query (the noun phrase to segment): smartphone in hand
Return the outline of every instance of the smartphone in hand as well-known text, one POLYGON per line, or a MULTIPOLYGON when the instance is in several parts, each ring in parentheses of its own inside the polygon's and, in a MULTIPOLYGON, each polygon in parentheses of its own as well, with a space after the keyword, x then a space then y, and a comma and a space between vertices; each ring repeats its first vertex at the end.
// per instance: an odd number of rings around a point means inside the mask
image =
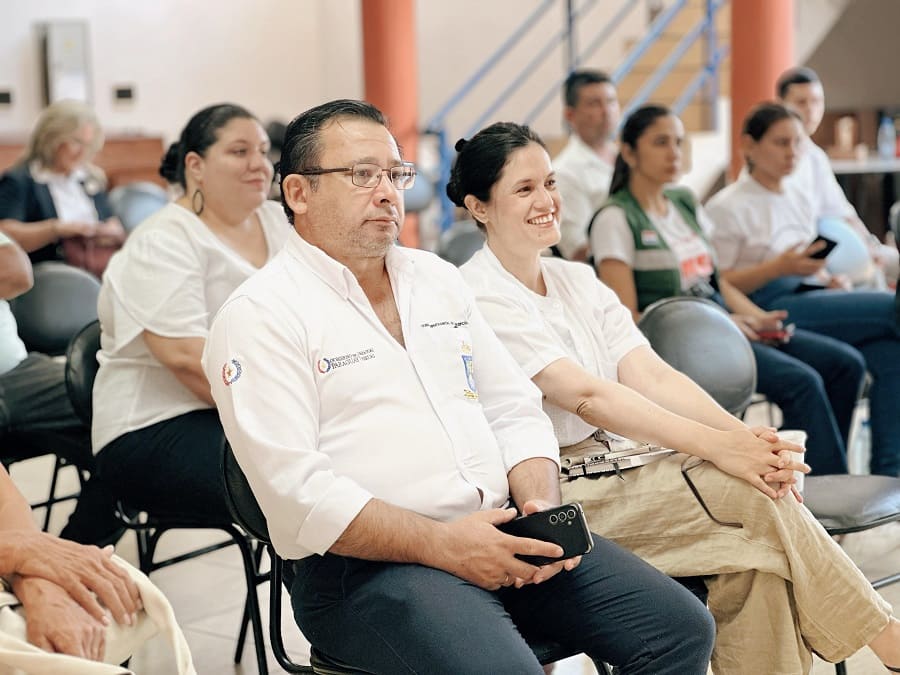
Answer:
POLYGON ((810 245, 820 242, 825 242, 825 247, 818 251, 808 256, 815 259, 825 259, 833 250, 838 244, 838 242, 832 239, 819 235, 810 245))
POLYGON ((521 555, 517 554, 516 557, 528 563, 539 566, 578 556, 589 552, 592 547, 592 539, 581 505, 576 502, 521 517, 496 526, 506 534, 546 541, 559 545, 563 550, 563 555, 559 558, 541 556, 521 555))

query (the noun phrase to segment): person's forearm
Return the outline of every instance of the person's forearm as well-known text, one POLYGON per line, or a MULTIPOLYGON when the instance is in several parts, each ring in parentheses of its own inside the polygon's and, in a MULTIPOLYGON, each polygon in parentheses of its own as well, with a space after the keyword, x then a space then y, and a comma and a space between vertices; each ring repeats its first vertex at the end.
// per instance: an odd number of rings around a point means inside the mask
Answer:
POLYGON ((208 380, 202 370, 198 367, 196 368, 191 367, 171 368, 172 372, 181 383, 199 399, 213 407, 216 405, 212 396, 208 380))
POLYGON ((763 310, 750 300, 746 295, 725 279, 720 279, 719 285, 721 294, 728 308, 732 313, 750 316, 761 316, 765 314, 763 310))
POLYGON ((50 219, 29 223, 25 223, 11 219, 2 219, 0 223, 0 231, 2 231, 19 244, 25 251, 30 252, 34 251, 59 240, 59 234, 57 229, 58 219, 50 219))
POLYGON ((546 458, 541 457, 525 460, 514 466, 508 473, 508 479, 511 497, 520 511, 526 502, 534 500, 542 501, 552 505, 560 505, 559 468, 556 463, 546 458))
POLYGON ((750 294, 770 282, 783 276, 777 265, 777 258, 772 259, 752 266, 739 269, 733 269, 721 272, 721 276, 745 294, 750 294))
POLYGON ((440 532, 443 524, 408 510, 372 498, 348 526, 330 548, 329 552, 339 555, 369 560, 424 564, 434 566, 435 554, 440 545, 440 532))
POLYGON ((683 415, 681 411, 671 411, 658 401, 651 400, 629 387, 608 381, 601 381, 593 394, 583 399, 576 412, 587 423, 633 440, 650 443, 707 459, 711 458, 715 445, 716 427, 696 419, 695 411, 689 411, 689 416, 683 415))
POLYGON ((0 299, 11 299, 29 290, 33 284, 33 276, 30 262, 24 251, 18 246, 11 243, 0 245, 0 299))
POLYGON ((0 477, 2 500, 0 504, 0 576, 6 577, 17 573, 21 563, 21 532, 37 532, 38 528, 32 517, 30 507, 24 498, 14 487, 8 476, 4 471, 0 477))

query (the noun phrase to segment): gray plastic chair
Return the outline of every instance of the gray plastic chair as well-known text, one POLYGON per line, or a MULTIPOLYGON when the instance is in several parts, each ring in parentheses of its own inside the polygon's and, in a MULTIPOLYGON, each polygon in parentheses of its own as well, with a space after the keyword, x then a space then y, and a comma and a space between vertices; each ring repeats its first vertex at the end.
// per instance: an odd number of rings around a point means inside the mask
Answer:
POLYGON ((98 280, 88 272, 59 262, 45 262, 34 265, 34 284, 31 290, 11 301, 10 306, 17 322, 19 335, 29 350, 51 355, 64 354, 71 338, 83 327, 97 318, 97 300, 100 288, 98 280))
POLYGON ((483 235, 473 220, 456 221, 442 234, 438 245, 437 254, 445 260, 459 267, 469 260, 483 245, 485 240, 483 235))
POLYGON ((165 189, 154 183, 147 181, 140 181, 118 186, 109 192, 108 196, 111 208, 122 224, 126 232, 130 233, 145 219, 162 208, 170 201, 165 189))
MULTIPOLYGON (((748 341, 720 307, 710 301, 692 297, 678 297, 658 301, 647 308, 639 324, 655 351, 671 365, 687 375, 702 387, 721 405, 734 414, 741 414, 751 400, 756 384, 755 365, 748 341)), ((900 520, 900 479, 882 476, 829 475, 806 477, 804 488, 804 500, 807 507, 830 535, 837 535, 863 531, 900 520)), ((872 582, 876 590, 900 581, 900 571, 872 582)), ((846 675, 846 663, 834 664, 837 675, 846 675)))
POLYGON ((667 363, 690 377, 727 410, 739 417, 751 402, 756 386, 756 367, 754 355, 747 339, 722 308, 711 301, 694 297, 674 297, 657 301, 646 308, 638 324, 653 348, 667 363))

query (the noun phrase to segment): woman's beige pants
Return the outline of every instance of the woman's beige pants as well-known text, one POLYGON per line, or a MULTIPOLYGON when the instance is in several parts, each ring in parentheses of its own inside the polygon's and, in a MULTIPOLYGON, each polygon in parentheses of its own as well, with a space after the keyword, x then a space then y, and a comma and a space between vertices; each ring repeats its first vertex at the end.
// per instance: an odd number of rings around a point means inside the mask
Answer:
MULTIPOLYGON (((563 502, 580 501, 593 531, 612 540, 673 577, 715 575, 707 581, 710 608, 718 628, 712 663, 715 674, 798 675, 811 670, 811 650, 833 663, 844 659, 872 640, 887 624, 892 610, 806 508, 791 495, 775 502, 744 481, 721 472, 713 464, 677 453, 657 462, 616 475, 562 481, 563 502), (742 528, 718 524, 705 512, 680 473, 685 461, 694 466, 688 473, 712 515, 719 521, 742 524, 742 528)), ((574 453, 569 447, 560 453, 574 453)))

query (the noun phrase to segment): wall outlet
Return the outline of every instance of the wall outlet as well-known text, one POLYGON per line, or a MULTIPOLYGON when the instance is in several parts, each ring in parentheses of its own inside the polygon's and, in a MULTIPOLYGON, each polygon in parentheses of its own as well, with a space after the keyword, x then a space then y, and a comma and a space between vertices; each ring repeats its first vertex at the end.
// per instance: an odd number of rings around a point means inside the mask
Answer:
POLYGON ((5 90, 0 90, 0 105, 12 105, 12 91, 8 89, 3 89, 5 90))
POLYGON ((134 88, 131 84, 126 86, 118 86, 114 87, 114 99, 117 101, 129 101, 134 99, 134 88))

